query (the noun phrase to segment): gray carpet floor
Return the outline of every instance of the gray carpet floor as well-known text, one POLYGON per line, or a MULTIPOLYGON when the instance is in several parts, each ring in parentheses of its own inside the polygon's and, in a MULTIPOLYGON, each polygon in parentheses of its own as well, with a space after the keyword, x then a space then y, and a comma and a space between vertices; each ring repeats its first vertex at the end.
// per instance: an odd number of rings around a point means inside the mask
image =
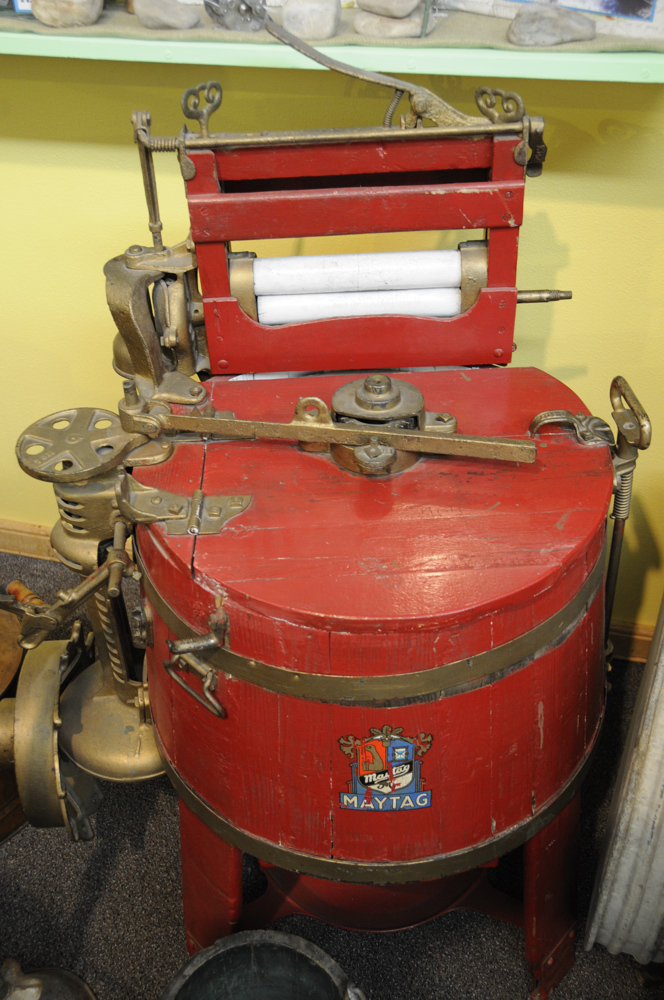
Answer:
MULTIPOLYGON (((104 785, 105 798, 94 820, 97 835, 92 843, 71 844, 63 830, 39 831, 26 826, 0 848, 0 960, 13 956, 27 969, 58 965, 82 975, 101 1000, 158 1000, 164 987, 187 959, 181 912, 179 841, 176 795, 164 778, 134 786, 104 785)), ((278 921, 273 928, 302 935, 328 951, 372 1000, 526 1000, 529 985, 524 958, 522 931, 484 916, 460 910, 408 931, 378 935, 347 932, 304 917, 291 916, 278 921)), ((592 772, 583 791, 583 825, 579 896, 581 922, 587 911, 611 790, 641 672, 639 665, 617 663, 612 672, 606 723, 592 772)), ((628 956, 610 956, 601 946, 584 952, 580 933, 575 966, 555 992, 555 1000, 643 1000, 647 997, 664 997, 663 985, 643 986, 637 977, 638 965, 628 956)), ((77 579, 58 564, 0 555, 0 583, 19 577, 46 600, 77 579)), ((519 857, 516 851, 495 871, 502 888, 519 888, 519 857)), ((260 874, 251 858, 245 861, 245 888, 248 899, 260 892, 260 874)))

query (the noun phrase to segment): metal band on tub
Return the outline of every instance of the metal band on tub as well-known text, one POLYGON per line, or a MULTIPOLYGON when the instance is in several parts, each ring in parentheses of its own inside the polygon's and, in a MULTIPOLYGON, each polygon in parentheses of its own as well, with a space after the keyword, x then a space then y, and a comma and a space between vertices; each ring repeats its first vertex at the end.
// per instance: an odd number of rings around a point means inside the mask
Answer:
POLYGON ((160 746, 166 772, 178 795, 190 810, 213 832, 229 844, 253 856, 282 868, 314 876, 345 882, 373 884, 389 884, 413 882, 456 874, 487 863, 511 851, 533 837, 553 820, 573 800, 588 772, 602 720, 600 715, 589 750, 559 792, 531 817, 488 840, 468 848, 439 856, 421 858, 411 861, 381 862, 365 862, 311 855, 273 843, 239 828, 215 811, 182 777, 168 760, 160 746))
MULTIPOLYGON (((309 674, 247 658, 221 646, 200 657, 212 668, 276 693, 330 704, 382 707, 396 707, 417 702, 428 702, 482 687, 529 664, 562 643, 576 628, 600 590, 604 571, 604 550, 576 595, 561 609, 536 627, 508 642, 470 657, 424 670, 407 673, 365 676, 309 674)), ((192 638, 200 635, 185 622, 159 593, 141 561, 137 558, 146 595, 158 616, 178 639, 192 638)))

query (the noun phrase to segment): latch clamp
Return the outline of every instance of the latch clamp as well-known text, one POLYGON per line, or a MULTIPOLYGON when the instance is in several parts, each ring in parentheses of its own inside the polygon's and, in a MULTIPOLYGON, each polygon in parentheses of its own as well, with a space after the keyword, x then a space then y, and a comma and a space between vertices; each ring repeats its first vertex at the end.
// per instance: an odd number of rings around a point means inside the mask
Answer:
POLYGON ((563 409, 544 411, 535 416, 531 422, 529 430, 533 437, 543 426, 555 424, 568 427, 574 431, 579 443, 591 446, 604 446, 613 444, 613 435, 610 427, 602 418, 590 415, 579 414, 574 415, 569 411, 563 409))
POLYGON ((223 609, 219 609, 207 618, 211 630, 208 634, 176 641, 167 640, 168 648, 173 655, 162 664, 171 678, 203 706, 219 718, 227 718, 226 711, 215 695, 218 681, 218 673, 195 654, 199 652, 206 652, 219 647, 224 641, 228 628, 228 618, 223 609), (202 694, 195 690, 181 675, 178 671, 194 673, 202 679, 202 694))

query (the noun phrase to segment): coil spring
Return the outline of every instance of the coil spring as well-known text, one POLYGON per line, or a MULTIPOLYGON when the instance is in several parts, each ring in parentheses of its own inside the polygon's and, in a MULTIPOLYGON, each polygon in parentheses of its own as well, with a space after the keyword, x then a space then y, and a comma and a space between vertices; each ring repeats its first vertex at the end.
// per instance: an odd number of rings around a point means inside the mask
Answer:
POLYGON ((625 520, 629 517, 631 502, 633 475, 633 471, 629 471, 621 474, 621 485, 615 496, 612 514, 612 518, 625 520))
POLYGON ((168 137, 151 137, 149 141, 149 147, 151 152, 175 152, 178 148, 178 141, 176 138, 168 137))
POLYGON ((397 89, 392 98, 385 113, 383 121, 383 126, 389 129, 392 125, 393 115, 405 92, 405 91, 397 89))

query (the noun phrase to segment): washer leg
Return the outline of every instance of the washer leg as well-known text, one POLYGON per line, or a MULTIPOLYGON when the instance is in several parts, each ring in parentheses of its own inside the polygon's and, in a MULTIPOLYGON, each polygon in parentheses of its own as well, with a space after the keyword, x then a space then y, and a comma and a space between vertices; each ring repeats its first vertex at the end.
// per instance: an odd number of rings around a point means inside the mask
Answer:
POLYGON ((192 954, 211 945, 219 938, 232 933, 240 916, 242 905, 242 852, 228 844, 212 832, 184 803, 180 800, 180 821, 184 920, 188 951, 192 954))
POLYGON ((578 793, 564 810, 538 834, 524 845, 524 908, 527 960, 532 976, 531 998, 546 1000, 574 963, 579 822, 579 798, 578 793))

